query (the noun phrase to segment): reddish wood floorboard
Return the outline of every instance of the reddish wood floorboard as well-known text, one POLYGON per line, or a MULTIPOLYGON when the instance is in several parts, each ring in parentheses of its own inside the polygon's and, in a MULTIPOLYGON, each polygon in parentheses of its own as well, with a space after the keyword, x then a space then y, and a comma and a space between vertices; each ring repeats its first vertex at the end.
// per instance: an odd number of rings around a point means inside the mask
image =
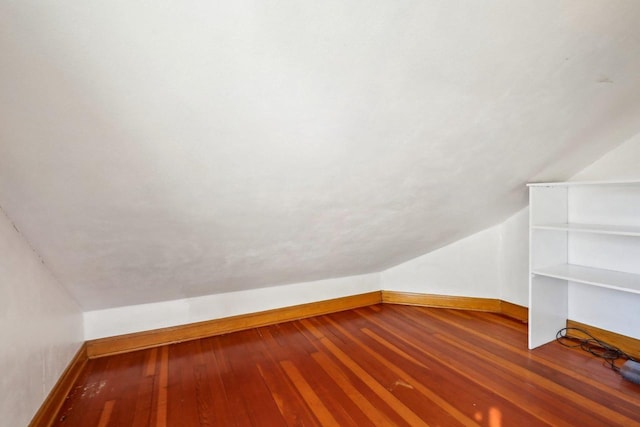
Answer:
POLYGON ((528 351, 526 324, 502 316, 488 313, 386 304, 377 305, 177 344, 90 360, 61 408, 54 425, 60 427, 119 426, 422 426, 546 426, 640 426, 640 385, 627 382, 589 354, 553 343, 528 351))

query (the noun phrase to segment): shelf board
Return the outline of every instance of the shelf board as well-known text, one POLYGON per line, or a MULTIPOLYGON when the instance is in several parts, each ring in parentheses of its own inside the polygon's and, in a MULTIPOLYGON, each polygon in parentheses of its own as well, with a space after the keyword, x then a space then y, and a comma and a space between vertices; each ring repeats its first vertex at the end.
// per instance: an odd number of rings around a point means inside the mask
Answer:
POLYGON ((619 226, 611 225, 589 224, 561 223, 553 223, 551 224, 541 224, 532 226, 533 229, 556 230, 560 231, 579 232, 600 234, 631 236, 640 236, 640 226, 619 226))
POLYGON ((640 294, 640 275, 615 271, 568 264, 563 264, 531 270, 533 274, 581 283, 599 287, 613 289, 627 292, 640 294))
POLYGON ((588 186, 627 186, 640 185, 640 180, 621 180, 619 181, 577 181, 555 182, 536 182, 527 184, 528 187, 560 187, 579 186, 583 185, 588 186))

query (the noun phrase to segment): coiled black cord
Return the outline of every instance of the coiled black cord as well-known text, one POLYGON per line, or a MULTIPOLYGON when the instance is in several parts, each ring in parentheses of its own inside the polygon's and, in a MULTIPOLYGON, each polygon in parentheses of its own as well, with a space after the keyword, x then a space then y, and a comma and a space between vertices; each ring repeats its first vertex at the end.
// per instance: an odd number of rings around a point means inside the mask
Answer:
POLYGON ((599 358, 603 359, 605 364, 615 371, 619 373, 620 369, 615 363, 619 359, 637 362, 639 361, 617 347, 600 340, 596 338, 588 332, 582 329, 573 327, 559 329, 556 335, 556 339, 562 346, 573 348, 579 347, 583 350, 599 358), (566 335, 568 331, 576 331, 586 336, 588 338, 579 338, 566 335))

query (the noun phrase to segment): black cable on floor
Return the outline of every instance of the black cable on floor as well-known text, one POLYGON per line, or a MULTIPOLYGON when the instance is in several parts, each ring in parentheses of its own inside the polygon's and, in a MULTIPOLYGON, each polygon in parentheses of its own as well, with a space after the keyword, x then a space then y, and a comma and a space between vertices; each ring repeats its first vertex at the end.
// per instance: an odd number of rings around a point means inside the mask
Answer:
POLYGON ((603 359, 605 364, 615 371, 620 373, 620 368, 614 363, 618 360, 630 360, 634 362, 640 362, 617 347, 600 340, 596 338, 588 332, 579 328, 571 327, 560 329, 556 335, 556 339, 562 346, 574 348, 579 347, 583 350, 599 358, 603 359), (568 331, 576 331, 586 336, 588 338, 579 338, 566 335, 568 331))

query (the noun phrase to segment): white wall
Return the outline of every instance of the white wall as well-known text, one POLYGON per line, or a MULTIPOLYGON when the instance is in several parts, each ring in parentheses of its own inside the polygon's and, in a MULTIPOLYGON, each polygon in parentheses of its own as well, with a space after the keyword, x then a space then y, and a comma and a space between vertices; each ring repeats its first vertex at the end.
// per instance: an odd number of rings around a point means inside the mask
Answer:
POLYGON ((381 273, 381 288, 385 290, 459 296, 497 298, 524 306, 528 306, 528 208, 525 208, 498 225, 489 228, 432 252, 389 269, 381 273))
POLYGON ((581 181, 602 180, 633 180, 640 179, 640 169, 639 165, 640 155, 640 132, 618 147, 610 151, 599 159, 576 174, 570 179, 573 181, 577 180, 581 181))
POLYGON ((472 297, 498 298, 524 306, 528 306, 528 208, 525 208, 502 223, 417 258, 388 269, 380 273, 235 292, 160 302, 84 312, 85 338, 92 339, 248 313, 384 289, 397 291, 472 297))
POLYGON ((509 218, 505 222, 500 225, 502 239, 500 247, 501 254, 500 255, 501 262, 500 267, 501 274, 499 295, 501 300, 524 306, 528 306, 529 249, 529 208, 527 207, 509 218))
POLYGON ((127 306, 109 309, 84 312, 85 339, 92 339, 171 326, 256 312, 347 296, 380 290, 379 273, 369 274, 288 285, 233 292, 155 303, 127 306))
POLYGON ((4 426, 26 426, 78 349, 82 340, 82 318, 80 308, 48 270, 39 257, 14 227, 1 209, 0 212, 0 343, 0 424, 4 426))
POLYGON ((381 289, 405 292, 495 298, 499 297, 499 284, 501 277, 499 266, 501 262, 499 249, 501 238, 501 231, 500 226, 494 226, 444 247, 389 269, 381 273, 381 289))

